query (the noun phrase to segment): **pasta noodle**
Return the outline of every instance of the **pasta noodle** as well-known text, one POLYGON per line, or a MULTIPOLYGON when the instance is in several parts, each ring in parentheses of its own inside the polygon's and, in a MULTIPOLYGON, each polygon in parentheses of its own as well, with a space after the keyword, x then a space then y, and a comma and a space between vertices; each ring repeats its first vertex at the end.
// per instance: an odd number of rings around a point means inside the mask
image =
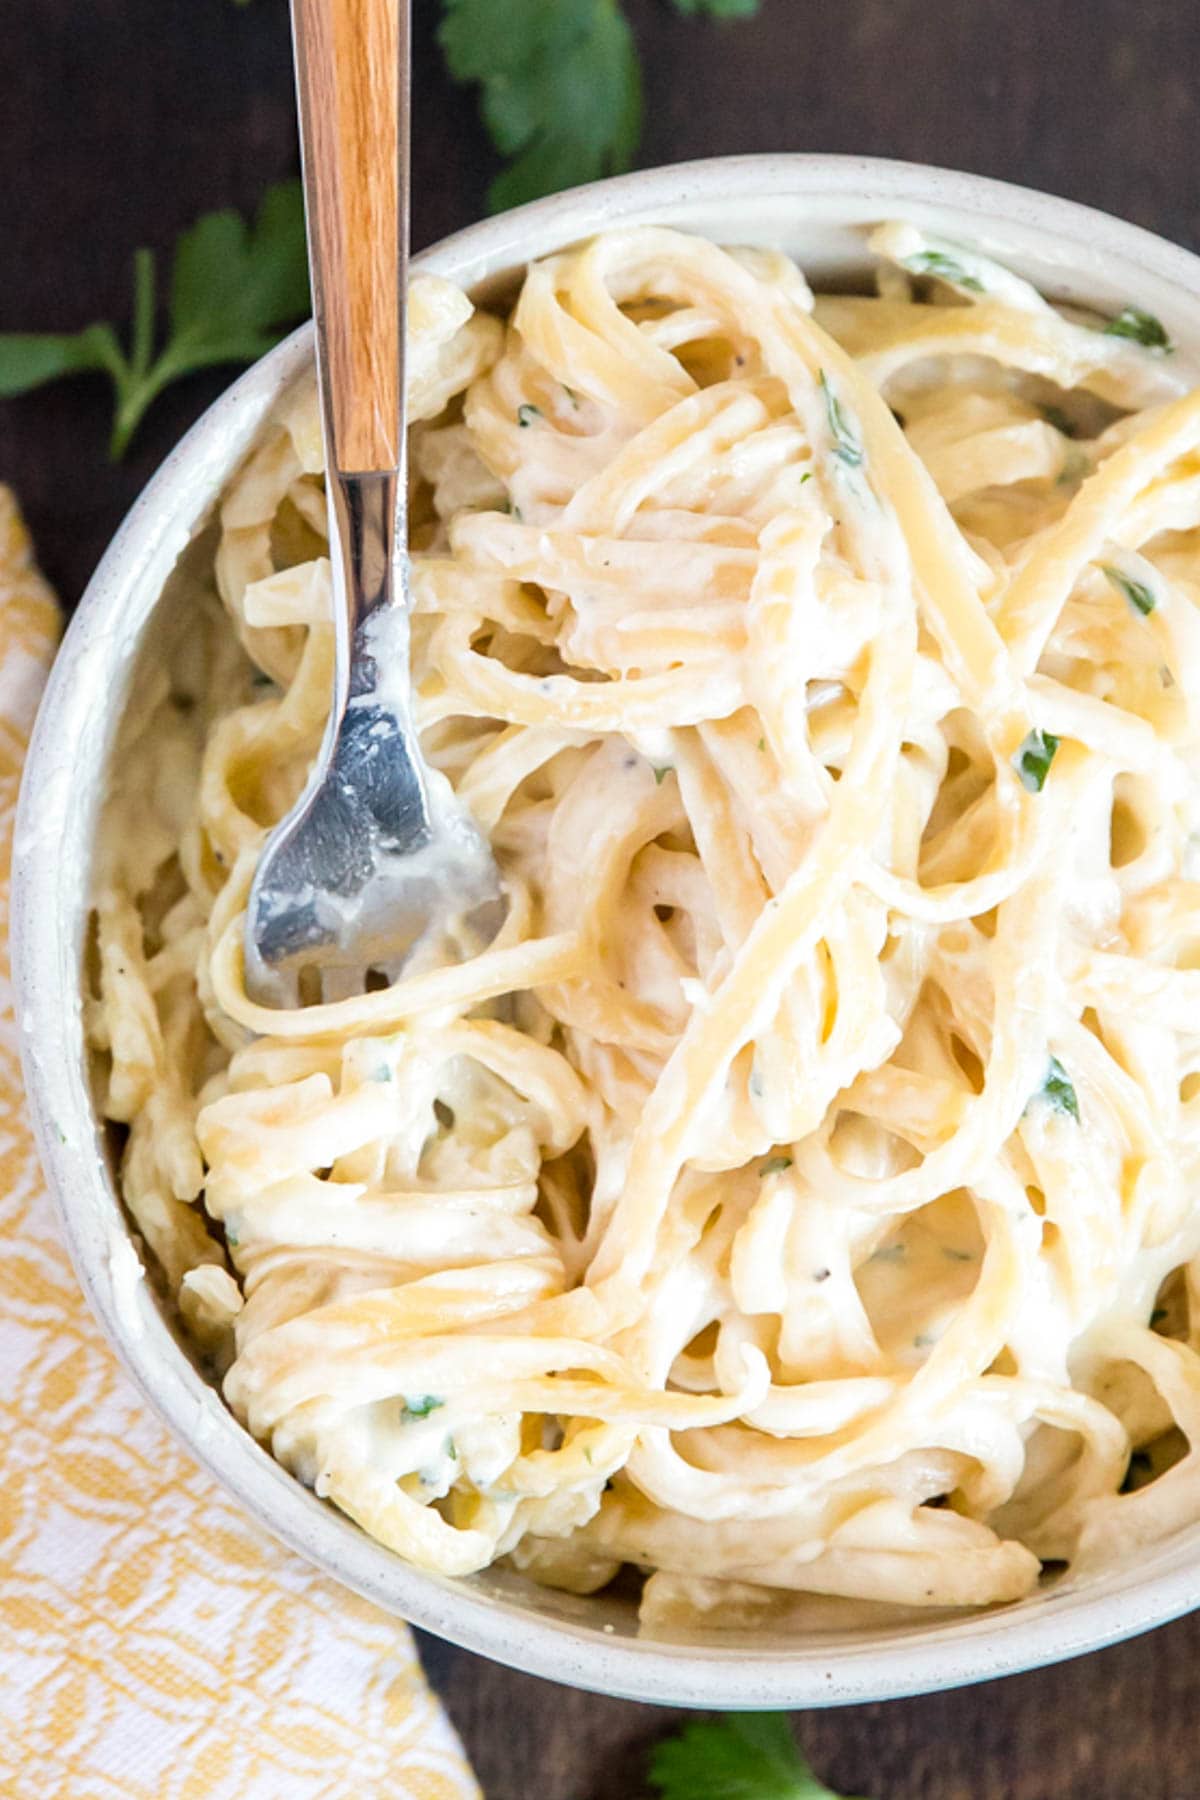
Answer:
POLYGON ((637 1569, 645 1630, 803 1628, 827 1599, 938 1609, 1016 1600, 1062 1562, 1083 1573, 1200 1515, 1200 399, 1159 334, 1057 309, 1010 271, 904 224, 875 232, 879 293, 816 298, 788 259, 651 228, 614 233, 531 266, 504 323, 432 277, 414 282, 411 349, 414 713, 424 748, 493 842, 509 906, 499 938, 471 961, 291 1012, 252 1005, 242 982, 243 909, 265 833, 298 796, 324 732, 334 653, 319 430, 311 385, 292 395, 224 494, 208 593, 126 729, 100 851, 89 1031, 103 1069, 105 1113, 128 1127, 120 1176, 131 1216, 234 1411, 281 1461, 390 1548, 428 1569, 464 1575, 504 1558, 536 1580, 586 1593, 637 1569))

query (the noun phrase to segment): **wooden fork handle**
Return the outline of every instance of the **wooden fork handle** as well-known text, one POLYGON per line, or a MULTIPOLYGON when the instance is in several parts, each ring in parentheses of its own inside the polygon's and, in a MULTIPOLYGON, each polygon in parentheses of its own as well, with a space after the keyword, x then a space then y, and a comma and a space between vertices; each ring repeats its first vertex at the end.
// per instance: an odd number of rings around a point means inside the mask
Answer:
POLYGON ((403 358, 408 249, 408 69, 411 0, 291 0, 318 360, 330 463, 347 474, 398 470, 403 464, 403 358))

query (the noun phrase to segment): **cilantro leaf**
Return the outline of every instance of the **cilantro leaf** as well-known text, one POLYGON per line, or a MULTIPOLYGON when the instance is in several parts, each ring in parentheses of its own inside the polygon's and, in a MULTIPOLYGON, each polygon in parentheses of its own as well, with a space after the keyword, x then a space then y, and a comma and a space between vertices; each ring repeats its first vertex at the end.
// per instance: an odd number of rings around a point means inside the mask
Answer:
POLYGON ((745 18, 757 15, 760 0, 671 0, 677 11, 688 16, 706 15, 719 20, 745 18))
MULTIPOLYGON (((479 86, 482 120, 498 152, 510 162, 490 188, 489 204, 497 211, 569 186, 628 169, 640 136, 642 108, 641 74, 633 36, 619 0, 467 0, 444 0, 439 37, 450 75, 458 84, 479 86)), ((688 16, 727 20, 752 17, 761 0, 672 0, 677 11, 688 16)))
POLYGON ((727 1715, 719 1722, 690 1723, 681 1733, 658 1744, 651 1755, 649 1783, 664 1800, 839 1800, 838 1796, 814 1775, 794 1743, 787 1715, 779 1713, 727 1715))
POLYGON ((15 396, 62 377, 88 371, 104 372, 112 380, 116 402, 111 448, 114 459, 123 453, 151 402, 170 382, 194 371, 217 364, 253 361, 273 346, 282 327, 303 317, 308 309, 308 280, 300 183, 287 180, 268 189, 252 227, 231 209, 204 215, 178 237, 174 255, 166 342, 155 357, 156 275, 154 253, 142 248, 134 256, 132 319, 127 353, 111 323, 95 323, 74 334, 0 334, 0 398, 15 396))
POLYGON ((499 152, 513 161, 491 186, 490 204, 498 211, 564 187, 628 169, 638 140, 641 118, 641 74, 630 28, 617 0, 512 0, 502 8, 492 0, 444 0, 440 40, 451 76, 459 83, 480 85, 483 120, 499 152))
POLYGON ((105 324, 94 324, 74 334, 37 334, 11 333, 0 335, 0 397, 13 397, 66 375, 88 371, 113 371, 123 363, 123 355, 112 328, 105 324))
POLYGON ((1130 304, 1104 326, 1104 334, 1130 339, 1147 348, 1169 353, 1174 349, 1165 327, 1157 317, 1130 304))
POLYGON ((301 184, 291 180, 268 188, 252 228, 232 208, 204 215, 179 236, 175 253, 169 314, 171 333, 167 354, 192 369, 224 362, 254 360, 272 346, 277 330, 307 310, 308 277, 301 184))

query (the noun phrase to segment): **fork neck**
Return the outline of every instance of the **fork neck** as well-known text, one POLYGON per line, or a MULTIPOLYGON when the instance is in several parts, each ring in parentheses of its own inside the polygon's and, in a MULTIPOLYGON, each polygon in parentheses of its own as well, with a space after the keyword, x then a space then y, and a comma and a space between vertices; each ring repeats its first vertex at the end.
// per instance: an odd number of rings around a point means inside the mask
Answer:
POLYGON ((402 469, 353 474, 331 472, 327 477, 339 683, 342 706, 358 696, 378 691, 402 654, 401 672, 407 682, 407 611, 406 496, 402 469), (372 621, 385 612, 389 620, 372 630, 372 621))

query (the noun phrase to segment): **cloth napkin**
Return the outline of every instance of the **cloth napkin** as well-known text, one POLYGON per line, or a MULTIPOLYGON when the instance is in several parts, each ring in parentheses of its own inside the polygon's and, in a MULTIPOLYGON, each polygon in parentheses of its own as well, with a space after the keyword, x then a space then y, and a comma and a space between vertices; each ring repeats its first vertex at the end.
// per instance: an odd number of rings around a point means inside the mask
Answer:
POLYGON ((8 1800, 422 1800, 478 1800, 479 1793, 455 1734, 425 1682, 407 1627, 338 1587, 263 1535, 165 1433, 119 1368, 78 1292, 39 1169, 24 1109, 12 1007, 7 932, 13 820, 22 760, 60 624, 54 596, 38 572, 14 497, 0 486, 0 1793, 8 1800))

